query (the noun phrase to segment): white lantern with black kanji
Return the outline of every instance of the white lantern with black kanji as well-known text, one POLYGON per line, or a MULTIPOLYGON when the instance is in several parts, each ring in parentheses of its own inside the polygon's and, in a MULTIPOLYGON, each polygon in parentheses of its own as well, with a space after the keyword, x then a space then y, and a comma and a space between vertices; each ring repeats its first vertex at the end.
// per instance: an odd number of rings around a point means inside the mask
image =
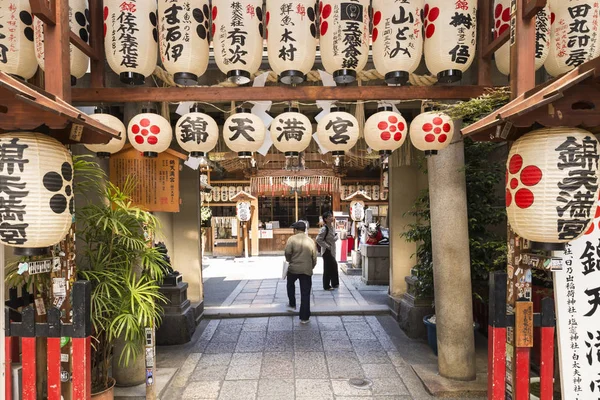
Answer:
POLYGON ((133 85, 143 85, 146 77, 153 73, 157 65, 158 47, 157 1, 139 0, 104 0, 104 43, 106 59, 110 67, 120 78, 121 82, 133 85))
POLYGON ((245 222, 250 221, 251 215, 251 202, 246 200, 242 200, 244 201, 238 201, 236 204, 236 215, 239 221, 241 222, 245 222))
POLYGON ((584 63, 600 56, 600 34, 599 29, 600 19, 600 5, 597 1, 587 0, 572 0, 566 1, 562 0, 551 3, 551 22, 550 49, 548 57, 544 65, 547 72, 555 77, 571 70, 584 63))
POLYGON ((195 105, 190 108, 190 112, 182 116, 177 122, 175 129, 176 140, 182 149, 190 153, 190 157, 206 157, 208 152, 214 149, 219 139, 219 130, 216 121, 202 110, 196 103, 195 105))
POLYGON ((410 74, 416 70, 420 63, 423 52, 423 39, 421 15, 425 0, 409 0, 391 4, 389 0, 373 0, 373 24, 372 39, 373 61, 377 71, 382 75, 388 84, 406 84, 410 74))
POLYGON ((276 149, 284 153, 286 157, 296 157, 307 148, 310 144, 312 136, 312 125, 308 117, 298 112, 298 108, 290 108, 275 118, 270 125, 270 132, 271 138, 276 149))
POLYGON ((392 111, 392 106, 383 106, 378 108, 378 112, 369 117, 366 122, 364 128, 364 135, 367 145, 373 150, 378 151, 382 155, 389 155, 395 150, 401 147, 407 136, 407 124, 404 118, 399 114, 392 111))
POLYGON ((6 185, 1 196, 3 205, 0 214, 0 244, 18 248, 15 253, 19 255, 40 255, 49 253, 47 248, 61 242, 71 227, 74 209, 73 180, 73 166, 71 153, 60 143, 46 134, 26 132, 0 134, 0 180, 6 185))
POLYGON ((535 243, 533 247, 550 249, 560 249, 559 243, 565 243, 573 240, 584 234, 595 216, 599 189, 598 173, 599 143, 592 133, 581 129, 568 127, 556 127, 536 130, 524 135, 514 142, 508 155, 506 177, 506 207, 508 219, 511 226, 518 235, 535 243))
POLYGON ((431 74, 436 75, 439 82, 444 83, 459 81, 462 77, 462 73, 468 69, 474 60, 476 47, 477 18, 476 14, 477 0, 460 0, 449 2, 445 0, 427 0, 423 12, 423 23, 425 35, 424 50, 426 65, 431 74))
POLYGON ((34 76, 38 66, 36 61, 34 49, 34 41, 33 18, 28 0, 0 0, 0 71, 16 76, 22 79, 29 79, 34 76))
POLYGON ((219 69, 227 75, 228 80, 237 84, 245 84, 251 81, 251 75, 257 72, 262 61, 263 41, 263 0, 212 0, 212 33, 215 61, 219 69))
POLYGON ((207 68, 209 59, 209 41, 210 11, 209 0, 197 0, 193 2, 174 2, 170 0, 158 0, 159 46, 161 61, 167 72, 173 75, 174 82, 181 85, 189 86, 198 84, 198 77, 204 74, 207 68))
POLYGON ((266 33, 269 64, 274 72, 278 75, 281 82, 287 84, 300 84, 305 80, 305 76, 311 71, 315 60, 317 41, 315 0, 298 0, 294 1, 284 0, 267 0, 266 7, 266 33))
MULTIPOLYGON (((73 33, 86 43, 89 43, 90 29, 90 17, 88 0, 69 0, 69 12, 70 28, 73 33)), ((70 63, 71 85, 76 85, 76 80, 83 77, 87 72, 89 65, 89 57, 84 53, 72 44, 70 44, 70 63)), ((40 68, 44 70, 45 55, 44 36, 44 23, 38 18, 34 18, 34 31, 35 55, 40 68)))
POLYGON ((258 151, 262 146, 264 142, 266 133, 266 128, 262 120, 257 116, 251 113, 250 109, 238 108, 236 113, 231 115, 225 122, 223 128, 223 137, 226 144, 229 149, 238 153, 239 158, 250 158, 253 152, 258 151))
POLYGON ((368 60, 369 44, 369 0, 320 0, 320 55, 323 66, 328 73, 332 74, 336 83, 350 83, 356 80, 357 73, 363 70, 368 60))
POLYGON ((146 157, 155 157, 160 153, 165 151, 169 148, 173 135, 171 126, 168 120, 156 113, 156 109, 142 109, 142 113, 135 116, 129 121, 127 132, 129 141, 134 148, 142 153, 146 157))
POLYGON ((439 150, 446 148, 450 143, 454 130, 454 124, 452 119, 446 114, 440 112, 432 111, 419 114, 410 124, 410 136, 413 146, 420 150, 424 151, 426 156, 437 154, 439 150))
POLYGON ((365 216, 365 203, 361 200, 352 200, 350 204, 350 215, 352 220, 356 222, 363 221, 365 216))
POLYGON ((323 117, 319 122, 317 126, 317 137, 320 145, 335 156, 344 156, 346 151, 349 151, 358 141, 360 133, 359 125, 357 119, 352 115, 344 111, 344 108, 338 108, 332 107, 332 112, 323 117))
POLYGON ((121 151, 125 144, 126 138, 126 129, 123 123, 119 119, 98 107, 95 114, 89 116, 93 119, 119 132, 119 137, 110 139, 110 141, 106 144, 85 144, 84 146, 89 150, 96 153, 98 157, 104 158, 121 151))

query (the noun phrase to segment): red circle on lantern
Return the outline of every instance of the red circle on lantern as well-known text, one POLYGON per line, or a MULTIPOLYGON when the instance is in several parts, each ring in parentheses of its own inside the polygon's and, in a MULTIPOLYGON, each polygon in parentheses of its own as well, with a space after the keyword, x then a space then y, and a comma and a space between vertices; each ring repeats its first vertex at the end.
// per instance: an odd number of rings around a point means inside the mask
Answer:
POLYGON ((388 121, 392 123, 396 123, 398 122, 398 118, 397 117, 392 115, 388 117, 388 121))
POLYGON ((536 166, 527 166, 521 171, 520 178, 523 184, 527 186, 533 186, 537 184, 541 181, 543 175, 541 170, 536 166))
POLYGON ((500 27, 499 26, 501 25, 501 20, 497 19, 495 23, 496 29, 500 27))
POLYGON ((429 5, 427 4, 426 3, 423 10, 424 14, 424 18, 427 18, 429 10, 429 5))
POLYGON ((435 141, 435 136, 432 134, 427 134, 425 137, 425 141, 430 143, 435 141))
POLYGON ((443 134, 438 137, 438 141, 441 143, 444 143, 447 139, 447 135, 443 134))
POLYGON ((326 19, 330 16, 332 9, 331 5, 329 4, 328 4, 323 7, 322 16, 322 17, 326 19))
POLYGON ((434 133, 436 134, 440 134, 442 130, 440 129, 442 128, 437 127, 434 129, 434 133))
POLYGON ((212 19, 215 20, 217 16, 218 12, 218 10, 216 6, 213 6, 212 11, 212 19))
POLYGON ((515 198, 515 202, 518 207, 523 209, 528 208, 534 203, 534 196, 532 192, 528 189, 521 189, 516 192, 515 198))
POLYGON ((142 136, 138 135, 136 135, 135 138, 136 143, 139 144, 143 144, 144 142, 144 138, 142 136))
POLYGON ((507 188, 505 198, 506 203, 506 207, 509 207, 511 205, 512 201, 512 195, 510 191, 507 188))
POLYGON ((328 25, 327 21, 323 21, 320 28, 320 32, 321 36, 325 35, 328 29, 328 25))
POLYGON ((397 128, 395 125, 391 125, 389 129, 390 129, 391 132, 396 132, 397 128))
POLYGON ((380 13, 382 12, 378 11, 374 13, 373 21, 374 25, 378 25, 380 23, 382 14, 380 13))
POLYGON ((372 37, 373 42, 375 42, 377 40, 378 36, 378 30, 377 28, 373 28, 372 37))
POLYGON ((511 178, 510 185, 511 189, 516 189, 518 185, 519 182, 518 179, 514 178, 512 180, 511 178))
POLYGON ((268 29, 267 27, 265 30, 265 39, 268 39, 269 34, 268 29))
POLYGON ((136 134, 139 133, 140 129, 140 127, 136 124, 134 124, 131 129, 132 133, 136 134))
POLYGON ((400 141, 402 138, 402 134, 399 132, 397 132, 394 136, 394 140, 396 141, 400 141))
POLYGON ((150 120, 147 118, 143 118, 142 120, 141 118, 140 125, 143 127, 148 127, 150 124, 150 120))
POLYGON ((499 31, 499 35, 501 34, 509 28, 509 25, 508 24, 504 24, 500 27, 499 31))
POLYGON ((509 162, 509 172, 512 174, 516 174, 521 168, 523 164, 523 160, 521 156, 518 154, 514 154, 511 158, 509 162))
POLYGON ((433 125, 430 123, 426 123, 422 126, 422 130, 425 132, 429 132, 433 129, 433 125))
POLYGON ((502 4, 497 4, 495 8, 495 10, 494 14, 495 18, 499 18, 502 12, 503 6, 502 8, 502 4))
POLYGON ((212 36, 214 37, 216 31, 216 27, 215 23, 212 23, 211 32, 212 36))
POLYGON ((433 119, 433 123, 436 125, 440 125, 444 122, 443 121, 441 117, 436 117, 433 119))
POLYGON ((143 129, 142 128, 141 133, 143 136, 147 136, 149 132, 147 129, 143 129))
POLYGON ((150 128, 150 132, 152 132, 154 134, 159 134, 160 132, 160 127, 156 125, 152 125, 150 128))
POLYGON ((555 20, 555 14, 553 13, 552 12, 550 16, 551 24, 553 24, 555 20))
POLYGON ((387 141, 391 138, 391 136, 390 132, 386 131, 383 131, 380 136, 382 140, 387 141))
POLYGON ((103 34, 105 38, 106 36, 107 30, 107 26, 105 22, 103 25, 103 34))
POLYGON ((510 20, 510 9, 507 7, 502 13, 502 20, 505 22, 509 22, 510 20))
POLYGON ((382 121, 377 124, 379 125, 377 125, 380 130, 384 130, 387 129, 388 125, 385 121, 382 121))
POLYGON ((438 7, 433 7, 430 11, 428 19, 430 20, 428 21, 434 22, 439 16, 440 12, 438 7))
POLYGON ((155 136, 149 136, 147 140, 150 145, 154 145, 158 142, 158 138, 155 136))
POLYGON ((270 12, 267 12, 266 15, 266 23, 268 26, 270 19, 270 12))
POLYGON ((430 38, 434 35, 435 29, 435 25, 433 24, 426 26, 426 38, 430 38))
POLYGON ((592 233, 594 229, 594 223, 592 223, 589 228, 585 233, 585 235, 588 235, 592 233))
POLYGON ((600 216, 600 207, 597 207, 595 215, 595 218, 599 218, 600 216))
POLYGON ((319 2, 319 13, 322 13, 323 7, 323 2, 321 2, 323 1, 319 2))
POLYGON ((443 129, 446 133, 450 132, 451 128, 451 125, 448 123, 447 123, 443 125, 443 129))
POLYGON ((103 19, 106 21, 108 17, 109 11, 108 7, 106 5, 103 9, 103 19))
POLYGON ((403 122, 399 122, 398 125, 398 129, 402 131, 405 129, 405 124, 403 122))

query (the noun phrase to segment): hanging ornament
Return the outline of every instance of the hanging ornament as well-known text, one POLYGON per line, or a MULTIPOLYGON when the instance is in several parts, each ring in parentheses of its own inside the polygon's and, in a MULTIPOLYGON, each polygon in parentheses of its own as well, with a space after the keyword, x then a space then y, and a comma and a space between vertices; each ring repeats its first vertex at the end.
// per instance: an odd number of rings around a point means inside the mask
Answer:
POLYGON ((276 149, 284 153, 286 157, 298 157, 300 153, 304 151, 310 144, 312 133, 312 126, 310 120, 304 115, 300 113, 298 108, 286 108, 283 113, 276 117, 270 125, 270 132, 271 138, 276 149))
POLYGON ((598 161, 599 157, 598 142, 592 133, 581 129, 568 127, 538 129, 525 135, 514 142, 508 155, 506 177, 506 208, 510 225, 518 235, 533 242, 533 247, 549 250, 559 249, 563 246, 555 244, 569 242, 584 234, 595 216, 598 196, 598 161))
POLYGON ((351 1, 335 0, 320 0, 320 55, 323 66, 328 73, 332 74, 336 82, 346 84, 356 81, 357 73, 363 70, 368 60, 369 44, 369 0, 355 0, 351 1))
POLYGON ((299 0, 291 2, 287 0, 268 0, 266 16, 266 35, 269 64, 274 72, 279 76, 279 80, 285 84, 299 84, 303 82, 307 73, 311 72, 315 59, 317 42, 315 1, 299 0))
POLYGON ((415 71, 420 64, 423 52, 423 40, 421 14, 424 4, 424 0, 408 0, 391 5, 389 0, 373 0, 373 22, 372 41, 373 61, 377 71, 383 76, 387 84, 403 85, 408 82, 409 75, 415 71))
POLYGON ((158 49, 157 6, 156 1, 142 0, 104 0, 104 44, 107 62, 112 70, 119 75, 121 82, 132 85, 143 85, 146 77, 153 73, 157 64, 158 49))
POLYGON ((29 3, 29 0, 14 0, 10 1, 0 1, 0 71, 17 77, 24 80, 32 78, 34 76, 38 66, 35 58, 33 20, 29 3))
POLYGON ((427 0, 423 10, 423 23, 425 35, 424 50, 426 65, 431 74, 436 75, 440 83, 449 83, 459 81, 462 77, 462 73, 469 68, 475 57, 477 24, 476 23, 476 0, 464 0, 453 2, 449 2, 445 0, 427 0))
POLYGON ((10 160, 6 159, 0 172, 0 179, 7 185, 5 189, 4 206, 0 226, 0 243, 12 247, 16 247, 15 254, 26 256, 49 254, 49 248, 62 240, 71 228, 74 208, 73 185, 73 166, 71 153, 60 143, 46 134, 26 132, 0 134, 0 145, 5 152, 11 152, 10 160))
POLYGON ((229 149, 238 153, 239 158, 250 158, 253 152, 258 151, 262 146, 264 142, 266 131, 265 125, 261 119, 255 115, 251 113, 250 109, 238 108, 236 113, 231 115, 224 123, 223 132, 223 136, 226 144, 229 149))
POLYGON ((419 114, 410 124, 410 135, 411 141, 414 147, 425 152, 426 156, 437 154, 439 150, 446 148, 449 144, 454 131, 454 124, 451 118, 447 115, 440 112, 432 111, 419 114))
POLYGON ((190 112, 182 116, 177 122, 175 128, 175 133, 177 141, 182 149, 190 153, 190 157, 207 157, 207 153, 214 149, 219 139, 219 131, 218 126, 214 119, 208 115, 201 109, 199 104, 195 104, 190 108, 190 112))
POLYGON ((377 109, 377 113, 373 114, 365 123, 364 132, 365 140, 368 146, 372 149, 379 152, 380 155, 389 155, 395 150, 401 147, 405 140, 407 135, 407 124, 404 118, 399 114, 392 111, 393 107, 389 106, 382 106, 377 109))
POLYGON ((125 144, 126 133, 126 129, 123 123, 119 119, 103 110, 104 109, 97 107, 94 115, 90 115, 90 118, 94 119, 111 128, 119 132, 119 137, 110 139, 110 141, 106 144, 85 144, 84 146, 89 150, 96 153, 97 156, 101 158, 105 158, 122 150, 125 144))
POLYGON ((332 112, 328 114, 319 121, 317 128, 317 137, 322 147, 335 156, 344 156, 345 152, 350 150, 358 141, 360 132, 357 119, 352 115, 348 113, 342 108, 333 107, 331 110, 332 112))
POLYGON ((251 75, 257 72, 262 61, 263 41, 263 0, 239 0, 235 1, 225 0, 213 0, 212 15, 212 32, 215 60, 218 67, 223 73, 227 74, 227 79, 239 85, 248 83, 251 79, 251 75))
POLYGON ((142 109, 142 113, 135 116, 130 120, 127 131, 129 141, 134 148, 142 153, 146 157, 157 157, 158 153, 164 152, 169 148, 173 135, 170 123, 163 117, 157 113, 156 109, 149 108, 147 109, 142 109))

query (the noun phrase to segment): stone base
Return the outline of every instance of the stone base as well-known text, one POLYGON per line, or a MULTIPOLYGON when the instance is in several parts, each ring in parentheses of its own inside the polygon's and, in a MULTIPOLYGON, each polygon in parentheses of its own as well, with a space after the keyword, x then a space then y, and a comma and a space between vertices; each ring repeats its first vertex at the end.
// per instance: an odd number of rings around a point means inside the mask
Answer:
POLYGON ((390 247, 386 245, 369 245, 363 244, 360 249, 360 253, 362 258, 362 276, 361 280, 367 285, 389 285, 390 267, 389 259, 390 247))
POLYGON ((423 364, 419 365, 413 365, 412 367, 416 374, 422 382, 428 392, 434 397, 447 398, 481 398, 487 396, 487 373, 483 372, 476 374, 476 380, 472 381, 461 381, 448 379, 439 375, 438 369, 436 364, 423 364))
MULTIPOLYGON (((157 398, 162 398, 165 391, 178 370, 177 368, 165 368, 157 367, 155 374, 155 386, 157 398)), ((114 392, 115 400, 146 400, 146 384, 142 383, 141 385, 129 387, 127 388, 115 387, 114 392)))
POLYGON ((340 269, 347 275, 361 275, 362 273, 362 268, 356 268, 353 264, 347 263, 340 263, 340 269))
POLYGON ((177 345, 186 343, 190 341, 196 329, 196 325, 195 311, 187 297, 187 292, 188 284, 179 280, 176 286, 163 285, 159 290, 167 299, 167 303, 163 307, 164 313, 160 327, 156 330, 156 345, 177 345))
POLYGON ((432 305, 432 299, 422 300, 417 300, 411 295, 406 293, 400 298, 396 298, 390 297, 390 307, 392 314, 397 321, 400 327, 406 334, 409 338, 416 339, 427 339, 427 331, 423 321, 423 317, 434 313, 432 305))

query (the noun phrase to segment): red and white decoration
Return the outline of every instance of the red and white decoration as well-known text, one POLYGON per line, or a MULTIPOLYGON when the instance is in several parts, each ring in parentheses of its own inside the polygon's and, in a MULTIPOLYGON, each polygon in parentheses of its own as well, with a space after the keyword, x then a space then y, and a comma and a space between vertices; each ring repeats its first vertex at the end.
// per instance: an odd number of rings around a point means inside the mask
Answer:
POLYGON ((333 111, 325 116, 319 121, 316 134, 320 145, 334 156, 342 156, 356 144, 359 138, 360 133, 358 121, 353 115, 343 111, 333 111))
POLYGON ((171 125, 165 118, 158 114, 150 112, 145 112, 135 116, 130 120, 127 131, 129 141, 135 149, 141 152, 148 157, 155 157, 158 153, 163 152, 169 148, 173 135, 171 125))
POLYGON ((437 76, 439 82, 446 83, 458 81, 462 78, 462 73, 468 69, 474 60, 476 47, 477 18, 476 14, 477 0, 464 0, 448 2, 447 0, 427 0, 423 11, 425 36, 424 51, 426 64, 430 73, 437 76))
POLYGON ((454 124, 451 118, 444 113, 432 111, 419 114, 411 123, 410 128, 410 136, 413 146, 420 150, 424 151, 426 155, 433 155, 448 146, 452 137, 454 130, 454 124))
POLYGON ((188 113, 182 116, 177 122, 175 128, 175 133, 177 141, 183 150, 189 152, 191 157, 206 157, 208 152, 214 149, 219 139, 219 130, 216 121, 211 117, 200 110, 199 107, 193 106, 188 113))
POLYGON ((236 204, 236 215, 239 221, 241 222, 245 222, 250 221, 251 215, 251 205, 250 201, 245 200, 243 201, 238 201, 236 204))
POLYGON ((299 112, 296 108, 278 115, 272 122, 270 126, 270 133, 272 141, 276 149, 288 156, 297 156, 307 148, 310 144, 312 136, 312 125, 309 118, 299 112))
POLYGON ((187 86, 196 85, 198 77, 204 74, 207 68, 209 59, 209 35, 210 9, 209 0, 197 0, 193 2, 175 2, 171 0, 158 0, 159 45, 161 61, 167 72, 173 75, 175 83, 187 86))
POLYGON ((424 0, 408 0, 390 4, 390 0, 373 0, 373 24, 372 39, 373 61, 378 73, 385 76, 385 81, 389 84, 404 84, 408 81, 409 75, 415 71, 419 65, 423 54, 423 39, 421 13, 424 5, 424 0))
POLYGON ((312 68, 315 60, 317 41, 315 0, 298 0, 294 1, 284 0, 268 0, 267 4, 266 21, 266 35, 269 64, 274 72, 278 75, 281 82, 287 84, 298 84, 304 82, 304 77, 312 68))
POLYGON ((365 216, 365 205, 363 201, 361 200, 352 200, 350 204, 350 215, 352 220, 357 222, 359 221, 363 221, 365 216))
POLYGON ((535 242, 550 243, 564 243, 576 239, 587 231, 596 211, 599 184, 598 179, 598 142, 592 133, 581 129, 560 127, 540 129, 529 133, 516 140, 508 155, 506 178, 506 207, 509 221, 516 234, 535 242))
POLYGON ((266 133, 266 128, 262 120, 257 116, 251 113, 249 109, 238 109, 237 113, 231 115, 225 122, 223 128, 223 137, 226 144, 229 149, 238 153, 239 158, 250 158, 253 152, 258 151, 262 146, 264 142, 266 133))
POLYGON ((382 107, 366 121, 364 128, 364 134, 365 140, 368 146, 382 155, 389 155, 395 150, 401 147, 406 139, 408 127, 404 118, 399 114, 391 111, 391 107, 382 107))
POLYGON ((89 117, 119 132, 119 138, 113 138, 106 144, 85 144, 84 146, 89 150, 96 153, 98 157, 107 157, 120 151, 121 151, 125 144, 126 138, 126 129, 123 123, 113 115, 106 113, 97 112, 89 117))
POLYGON ((319 5, 320 13, 320 53, 323 66, 328 73, 332 74, 336 83, 350 83, 354 81, 357 73, 363 70, 368 60, 369 44, 369 0, 321 0, 319 5))
POLYGON ((121 81, 128 84, 139 85, 144 84, 146 78, 153 73, 157 64, 158 50, 158 34, 157 5, 156 1, 140 0, 104 0, 103 16, 104 20, 104 40, 106 59, 111 69, 120 76, 121 81))
POLYGON ((33 17, 30 9, 29 0, 18 0, 6 1, 4 0, 0 2, 0 71, 9 74, 17 76, 23 79, 29 79, 34 76, 38 66, 35 58, 34 45, 33 17))

